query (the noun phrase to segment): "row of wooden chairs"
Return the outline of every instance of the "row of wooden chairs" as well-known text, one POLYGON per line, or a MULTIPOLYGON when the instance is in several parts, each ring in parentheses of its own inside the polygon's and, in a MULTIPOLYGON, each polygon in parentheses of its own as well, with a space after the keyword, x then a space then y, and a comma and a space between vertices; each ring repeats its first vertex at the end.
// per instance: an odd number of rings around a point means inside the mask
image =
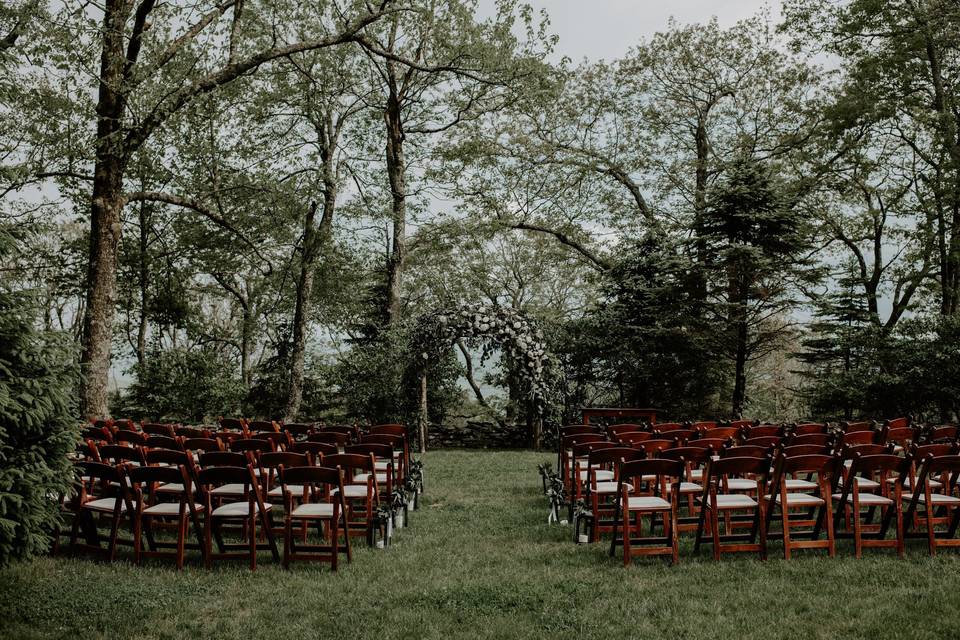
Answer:
MULTIPOLYGON (((61 501, 67 513, 74 517, 69 539, 75 544, 82 529, 89 547, 102 548, 96 522, 104 518, 111 519, 111 532, 107 540, 107 555, 113 560, 117 545, 123 543, 116 528, 124 518, 134 531, 133 544, 137 563, 145 556, 161 553, 162 544, 153 539, 150 521, 177 519, 177 566, 182 567, 188 520, 192 520, 205 564, 222 557, 236 557, 236 545, 227 545, 219 533, 220 521, 240 521, 247 544, 242 549, 255 569, 257 549, 269 549, 276 558, 275 533, 284 532, 284 564, 301 557, 307 528, 300 543, 288 535, 293 522, 316 519, 320 534, 324 524, 346 537, 348 558, 350 536, 365 535, 372 541, 371 530, 378 507, 393 496, 394 484, 404 479, 394 469, 404 463, 408 450, 404 437, 383 432, 364 434, 360 442, 352 444, 338 434, 321 432, 309 435, 305 441, 293 441, 282 432, 253 432, 251 438, 236 437, 216 438, 150 435, 141 440, 117 438, 112 443, 91 439, 82 442, 75 457, 79 472, 77 495, 61 501), (289 479, 300 475, 300 468, 339 469, 346 479, 335 490, 319 491, 321 487, 289 479), (285 503, 286 528, 281 530, 267 523, 274 504, 285 503), (201 537, 200 515, 209 514, 201 537), (336 506, 314 506, 319 497, 336 506), (215 537, 219 554, 211 550, 210 534, 215 537), (149 549, 142 548, 142 533, 145 527, 149 549), (258 544, 258 535, 267 541, 258 544)), ((323 555, 336 568, 336 551, 323 555)), ((327 546, 336 547, 336 534, 327 546)))
POLYGON ((834 528, 854 539, 857 558, 864 547, 890 546, 903 555, 904 525, 925 535, 932 555, 938 546, 953 546, 957 523, 957 511, 949 518, 942 512, 960 504, 955 494, 958 468, 950 467, 951 461, 960 462, 957 442, 914 446, 898 456, 890 444, 845 445, 838 451, 827 445, 796 445, 779 448, 748 445, 721 447, 679 446, 667 440, 644 447, 627 447, 598 443, 589 448, 586 471, 578 471, 578 480, 584 482, 592 516, 592 540, 598 540, 600 531, 614 531, 611 552, 623 545, 625 564, 636 553, 669 553, 676 562, 677 534, 683 530, 696 530, 696 547, 712 543, 715 558, 728 551, 757 551, 765 558, 767 531, 775 511, 779 510, 785 558, 801 548, 827 548, 831 556, 835 554, 834 528), (665 535, 645 541, 637 534, 641 515, 660 516, 665 535), (897 526, 895 539, 885 539, 894 520, 897 526), (792 533, 797 525, 810 527, 799 536, 792 533), (678 511, 686 505, 688 518, 679 518, 678 511), (878 524, 871 521, 878 509, 882 515, 878 524), (947 523, 947 530, 938 532, 935 527, 947 523), (905 513, 902 507, 904 500, 910 501, 905 513))

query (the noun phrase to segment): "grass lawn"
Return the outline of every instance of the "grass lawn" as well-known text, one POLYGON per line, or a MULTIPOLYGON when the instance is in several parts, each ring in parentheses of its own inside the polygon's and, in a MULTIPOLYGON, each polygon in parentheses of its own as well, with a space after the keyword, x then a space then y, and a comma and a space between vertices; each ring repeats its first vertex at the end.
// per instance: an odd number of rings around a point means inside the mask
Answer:
POLYGON ((664 561, 639 559, 629 570, 607 556, 607 546, 574 546, 570 528, 546 524, 547 504, 541 493, 535 464, 552 456, 528 452, 437 451, 427 454, 425 478, 428 489, 422 506, 388 550, 360 549, 337 575, 315 565, 299 564, 286 573, 266 557, 254 574, 242 562, 218 564, 210 573, 192 564, 180 574, 161 560, 139 569, 121 561, 111 566, 88 558, 46 558, 0 571, 0 638, 413 638, 599 637, 612 638, 956 638, 960 633, 960 555, 949 550, 930 560, 923 542, 909 542, 907 560, 901 561, 892 552, 868 550, 864 559, 856 562, 845 543, 833 562, 820 552, 801 553, 791 561, 781 560, 779 543, 771 542, 771 560, 763 564, 753 555, 711 561, 708 547, 694 558, 689 540, 683 541, 680 566, 668 567, 664 561))

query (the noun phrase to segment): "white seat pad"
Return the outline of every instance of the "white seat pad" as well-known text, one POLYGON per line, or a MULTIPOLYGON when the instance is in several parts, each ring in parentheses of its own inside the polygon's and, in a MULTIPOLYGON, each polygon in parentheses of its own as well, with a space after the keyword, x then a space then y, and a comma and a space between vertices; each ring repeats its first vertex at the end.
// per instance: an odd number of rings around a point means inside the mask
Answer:
POLYGON ((158 486, 156 491, 162 493, 182 493, 184 490, 184 485, 179 483, 167 483, 158 486))
MULTIPOLYGON (((871 493, 859 493, 859 501, 862 506, 884 506, 893 504, 893 501, 883 496, 871 493)), ((848 497, 847 501, 852 504, 854 495, 851 493, 848 497)), ((839 500, 842 498, 842 494, 833 494, 833 498, 839 500)))
POLYGON ((633 496, 628 498, 628 510, 655 510, 670 509, 671 506, 669 502, 659 497, 653 496, 633 496))
MULTIPOLYGON (((960 504, 960 498, 949 495, 938 493, 931 493, 931 503, 935 505, 956 505, 960 504)), ((919 502, 924 503, 926 502, 926 496, 922 493, 919 497, 919 502)), ((910 499, 906 495, 904 499, 910 499)))
MULTIPOLYGON (((292 492, 294 496, 303 496, 304 487, 301 485, 287 485, 287 488, 292 492)), ((269 496, 274 497, 282 497, 284 494, 282 485, 278 485, 270 490, 268 493, 269 496)))
POLYGON ((757 490, 757 482, 753 480, 741 478, 729 478, 727 486, 729 491, 740 491, 757 490))
MULTIPOLYGON (((249 503, 245 502, 233 502, 224 504, 213 510, 211 515, 215 517, 237 517, 250 515, 249 503)), ((259 512, 260 508, 258 503, 254 501, 253 508, 254 512, 259 512)), ((272 505, 268 503, 264 507, 265 511, 272 511, 272 505)))
POLYGON ((703 477, 703 469, 693 469, 690 473, 690 477, 692 481, 701 481, 703 477))
POLYGON ((799 492, 815 490, 818 488, 817 483, 809 480, 793 478, 789 478, 784 481, 788 492, 799 492))
POLYGON ((700 493, 703 491, 703 487, 699 484, 691 482, 680 482, 680 493, 700 493))
MULTIPOLYGON (((165 515, 174 516, 179 515, 179 503, 168 502, 166 503, 159 503, 143 510, 144 515, 165 515)), ((203 509, 203 505, 194 503, 194 510, 198 511, 203 509)), ((186 513, 189 513, 189 509, 187 509, 186 513)))
MULTIPOLYGON (((379 484, 385 484, 388 479, 388 475, 385 473, 376 473, 376 482, 379 484)), ((367 478, 369 474, 360 473, 355 475, 353 479, 354 482, 366 482, 367 478)))
MULTIPOLYGON (((365 498, 367 495, 367 489, 366 485, 346 485, 344 488, 344 496, 347 498, 365 498)), ((337 494, 340 489, 334 489, 332 493, 337 494)))
POLYGON ((375 463, 375 467, 377 471, 386 471, 391 464, 393 467, 397 466, 389 461, 381 460, 377 460, 375 463))
MULTIPOLYGON (((239 495, 242 496, 244 492, 244 484, 238 483, 234 483, 230 484, 226 484, 215 488, 210 491, 211 495, 216 496, 235 496, 239 495)), ((253 485, 249 485, 252 489, 253 485)))
MULTIPOLYGON (((942 482, 932 479, 928 479, 928 483, 931 488, 942 488, 942 482)), ((912 491, 913 485, 911 479, 907 478, 904 483, 903 489, 908 491, 912 491)), ((887 478, 886 483, 892 486, 897 482, 898 478, 887 478)))
MULTIPOLYGON (((879 483, 871 479, 862 477, 857 477, 857 485, 859 489, 864 490, 871 490, 878 489, 881 485, 879 483)), ((843 482, 842 479, 839 483, 839 486, 843 487, 843 482)))
POLYGON ((334 505, 329 503, 307 503, 297 506, 291 513, 291 517, 300 518, 329 518, 333 516, 333 509, 334 505))
MULTIPOLYGON (((618 485, 618 482, 610 481, 598 482, 594 491, 599 494, 609 494, 616 493, 618 485)), ((624 483, 625 488, 626 487, 628 492, 633 490, 631 483, 624 483)))
MULTIPOLYGON (((757 504, 751 497, 743 494, 717 494, 717 508, 724 509, 751 508, 756 506, 757 504)), ((706 505, 710 506, 710 500, 708 500, 706 505)))
MULTIPOLYGON (((612 470, 596 469, 594 473, 598 482, 603 481, 609 481, 614 479, 614 473, 612 470)), ((580 472, 580 479, 583 483, 590 479, 588 471, 584 470, 580 472)))
MULTIPOLYGON (((787 493, 787 507, 797 506, 801 507, 812 506, 820 506, 826 503, 824 500, 817 496, 804 493, 787 493)), ((777 493, 776 500, 778 503, 782 502, 781 495, 777 493)), ((770 499, 768 495, 766 499, 770 499)))
MULTIPOLYGON (((110 497, 105 498, 101 498, 89 501, 83 504, 83 508, 97 511, 110 512, 114 511, 116 504, 116 498, 110 497)), ((121 501, 120 509, 121 513, 126 511, 126 506, 125 502, 121 501)))

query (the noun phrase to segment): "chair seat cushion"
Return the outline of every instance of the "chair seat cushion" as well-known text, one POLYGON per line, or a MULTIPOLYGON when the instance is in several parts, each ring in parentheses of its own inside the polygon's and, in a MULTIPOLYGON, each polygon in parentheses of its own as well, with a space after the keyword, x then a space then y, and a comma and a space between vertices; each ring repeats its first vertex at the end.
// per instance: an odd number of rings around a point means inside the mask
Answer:
POLYGON ((395 468, 397 465, 389 461, 383 460, 376 460, 375 463, 375 467, 377 471, 386 471, 391 464, 395 468))
MULTIPOLYGON (((825 501, 821 498, 814 495, 803 493, 787 493, 787 506, 791 507, 795 506, 800 507, 805 507, 820 506, 825 504, 825 501)), ((782 503, 782 496, 777 494, 776 499, 777 503, 782 503)), ((769 500, 771 496, 765 496, 769 500)))
POLYGON ((729 491, 740 491, 757 490, 757 481, 743 478, 729 478, 727 486, 729 491))
POLYGON ((165 483, 167 484, 162 484, 157 487, 156 491, 160 493, 183 493, 184 489, 184 485, 179 483, 165 483))
MULTIPOLYGON (((871 479, 862 477, 857 477, 857 486, 862 490, 874 490, 880 488, 880 483, 871 479)), ((839 483, 839 486, 843 487, 843 482, 842 479, 839 483)))
POLYGON ((703 487, 699 484, 691 482, 680 482, 680 492, 684 494, 696 493, 700 493, 703 491, 703 487))
MULTIPOLYGON (((303 496, 304 487, 301 485, 293 485, 291 484, 286 487, 292 492, 294 496, 303 496)), ((278 485, 268 492, 268 496, 273 497, 282 497, 284 493, 282 485, 278 485)))
MULTIPOLYGON (((179 502, 166 502, 164 503, 159 503, 143 510, 144 515, 155 515, 174 516, 179 515, 179 502)), ((200 511, 204 509, 203 505, 194 503, 194 511, 200 511)), ((186 512, 189 513, 189 508, 186 512)))
POLYGON ((334 505, 329 503, 306 503, 297 506, 291 513, 291 517, 296 518, 331 518, 333 515, 333 509, 334 505))
POLYGON ((703 476, 703 469, 693 469, 690 473, 690 479, 693 481, 698 482, 702 480, 703 476))
POLYGON ((628 498, 628 510, 662 510, 671 508, 671 504, 667 501, 659 497, 653 496, 632 496, 628 498))
MULTIPOLYGON (((860 504, 864 506, 885 506, 893 504, 893 501, 881 495, 870 493, 860 493, 858 494, 860 504)), ((851 503, 853 502, 854 494, 848 494, 847 502, 851 503)), ((833 495, 833 498, 837 500, 842 499, 842 494, 838 493, 833 495)))
MULTIPOLYGON (((614 481, 608 481, 600 482, 598 481, 594 491, 599 494, 611 494, 616 493, 619 483, 614 481)), ((627 489, 628 492, 633 490, 631 483, 624 483, 624 485, 627 489)))
MULTIPOLYGON (((210 491, 211 495, 220 497, 227 496, 243 496, 245 485, 241 483, 232 483, 219 486, 210 491)), ((252 485, 246 485, 249 486, 252 488, 252 485)))
POLYGON ((818 487, 817 483, 809 480, 793 478, 789 478, 784 481, 788 492, 800 492, 816 490, 818 487))
MULTIPOLYGON (((388 480, 388 475, 385 473, 376 473, 376 482, 379 484, 385 484, 388 480)), ((367 478, 369 474, 359 473, 354 476, 353 481, 356 482, 366 482, 367 478)))
MULTIPOLYGON (((250 515, 250 506, 248 502, 230 502, 222 505, 213 510, 211 515, 214 517, 241 517, 250 515)), ((260 508, 258 503, 254 501, 253 508, 254 512, 259 512, 260 508)), ((264 505, 265 511, 269 511, 273 508, 270 503, 264 505)))
MULTIPOLYGON (((347 498, 367 498, 367 485, 346 485, 344 488, 344 496, 347 498)), ((332 493, 337 494, 340 489, 334 489, 332 493)))
MULTIPOLYGON (((96 499, 86 502, 82 505, 82 508, 102 512, 114 512, 116 504, 116 498, 111 497, 96 499)), ((121 513, 126 511, 126 503, 121 500, 120 509, 121 513)))
MULTIPOLYGON (((932 479, 928 479, 929 486, 934 489, 942 488, 942 482, 932 479)), ((913 491, 913 484, 910 478, 907 478, 904 483, 903 488, 907 491, 913 491)), ((892 486, 897 482, 898 478, 887 478, 886 483, 892 486)))
MULTIPOLYGON (((931 503, 935 505, 956 505, 960 504, 960 498, 950 495, 938 493, 931 493, 931 503)), ((920 503, 926 503, 926 495, 920 494, 918 499, 920 503)), ((904 499, 907 499, 906 495, 904 499)))
MULTIPOLYGON (((594 473, 598 482, 603 481, 611 481, 614 477, 614 473, 612 470, 600 469, 595 469, 594 473)), ((584 470, 580 472, 580 479, 583 483, 590 479, 588 471, 584 470)))
MULTIPOLYGON (((718 509, 744 509, 756 507, 758 503, 749 496, 742 494, 717 494, 717 505, 718 509)), ((706 506, 710 506, 711 503, 709 499, 706 506)))

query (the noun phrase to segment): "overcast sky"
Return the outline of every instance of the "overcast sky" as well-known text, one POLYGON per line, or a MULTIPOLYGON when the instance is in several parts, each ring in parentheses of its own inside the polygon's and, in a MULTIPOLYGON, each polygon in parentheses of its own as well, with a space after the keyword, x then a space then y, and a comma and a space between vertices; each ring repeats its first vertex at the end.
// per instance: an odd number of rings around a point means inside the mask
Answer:
MULTIPOLYGON (((729 26, 768 7, 773 20, 779 19, 780 0, 526 0, 537 9, 545 9, 551 18, 551 30, 559 36, 558 54, 570 57, 576 62, 584 58, 594 60, 619 58, 641 39, 666 28, 671 16, 683 24, 705 22, 715 15, 722 26, 729 26)), ((494 6, 494 0, 480 0, 482 9, 494 6)))

